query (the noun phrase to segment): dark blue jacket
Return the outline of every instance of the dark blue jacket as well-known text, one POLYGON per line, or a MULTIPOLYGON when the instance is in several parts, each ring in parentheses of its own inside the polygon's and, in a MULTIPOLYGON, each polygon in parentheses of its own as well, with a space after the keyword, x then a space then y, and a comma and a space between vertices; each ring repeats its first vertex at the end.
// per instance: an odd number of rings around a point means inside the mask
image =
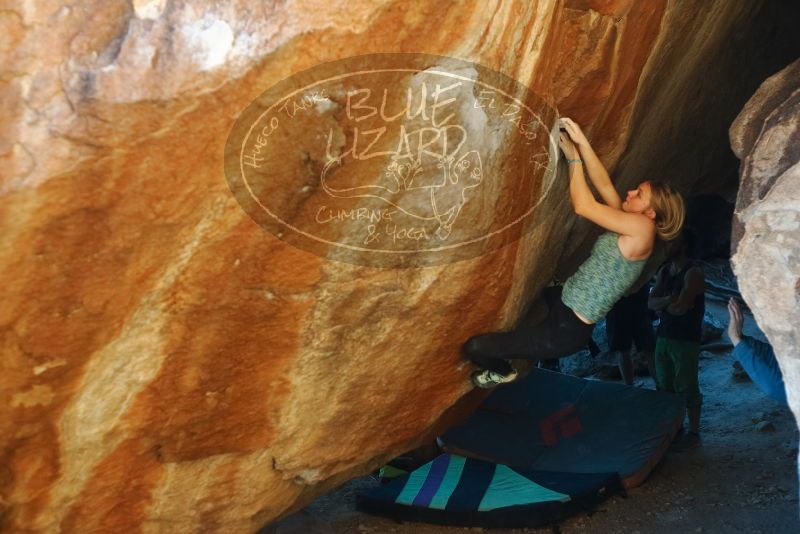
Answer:
POLYGON ((735 347, 732 354, 733 358, 738 361, 759 389, 772 399, 783 404, 787 404, 787 400, 783 378, 772 348, 769 344, 757 340, 748 336, 742 336, 741 340, 735 347))

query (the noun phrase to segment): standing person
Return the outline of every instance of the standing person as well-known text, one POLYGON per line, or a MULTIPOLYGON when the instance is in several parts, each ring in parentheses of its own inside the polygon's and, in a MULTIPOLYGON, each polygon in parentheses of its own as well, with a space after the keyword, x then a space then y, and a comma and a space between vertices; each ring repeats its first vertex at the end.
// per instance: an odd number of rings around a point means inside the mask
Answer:
POLYGON ((514 380, 518 373, 507 359, 538 360, 560 358, 581 349, 587 345, 596 322, 605 316, 619 298, 626 293, 639 277, 657 237, 669 241, 679 234, 684 218, 684 204, 681 196, 668 185, 658 182, 644 181, 628 193, 624 201, 620 198, 607 172, 578 125, 570 119, 562 118, 561 125, 565 131, 560 134, 559 145, 567 160, 570 181, 569 188, 571 201, 575 212, 607 230, 596 241, 589 257, 566 282, 562 288, 555 286, 545 289, 542 296, 549 311, 543 319, 535 321, 526 317, 516 329, 508 332, 492 332, 471 337, 462 348, 464 355, 480 368, 470 376, 475 387, 490 388, 514 380), (605 204, 596 200, 584 177, 584 162, 589 176, 605 204))
POLYGON ((654 355, 655 345, 655 337, 650 319, 648 307, 649 286, 646 280, 641 286, 632 293, 621 298, 608 313, 606 317, 606 329, 610 353, 618 353, 619 369, 625 385, 633 385, 634 377, 633 361, 631 351, 634 344, 637 350, 645 355, 647 366, 651 376, 655 379, 654 355))
POLYGON ((702 401, 698 379, 699 351, 705 306, 705 284, 703 271, 690 260, 694 253, 695 239, 691 232, 684 232, 682 241, 672 260, 663 266, 657 276, 657 281, 648 301, 649 308, 659 312, 660 320, 656 335, 655 365, 657 389, 680 394, 685 401, 689 423, 689 431, 680 447, 686 449, 700 444, 699 425, 702 401))

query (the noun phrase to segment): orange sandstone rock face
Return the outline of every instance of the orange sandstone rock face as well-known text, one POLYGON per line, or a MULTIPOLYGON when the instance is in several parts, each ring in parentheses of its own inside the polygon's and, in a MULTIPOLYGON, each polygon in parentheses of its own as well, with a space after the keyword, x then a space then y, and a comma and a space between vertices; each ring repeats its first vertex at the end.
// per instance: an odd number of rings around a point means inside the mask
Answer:
MULTIPOLYGON (((674 112, 687 102, 687 88, 726 47, 727 36, 746 27, 757 13, 743 3, 721 0, 694 5, 651 1, 500 1, 496 2, 300 1, 289 3, 96 0, 69 7, 54 1, 14 4, 0 11, 2 74, 0 121, 0 255, 4 292, 0 305, 1 381, 0 402, 0 528, 9 532, 251 532, 338 484, 435 435, 474 405, 458 346, 471 334, 512 325, 529 298, 551 278, 567 235, 583 236, 586 226, 574 226, 563 180, 543 196, 541 178, 518 185, 516 173, 492 175, 498 187, 540 195, 525 232, 506 246, 457 262, 397 269, 331 261, 325 251, 313 254, 265 231, 240 207, 226 183, 223 160, 226 139, 240 113, 262 92, 279 81, 323 62, 366 53, 412 52, 451 56, 478 63, 521 81, 559 113, 581 121, 622 188, 639 182, 659 144, 658 134, 690 123, 674 112), (646 140, 631 151, 633 131, 646 140)), ((485 135, 506 162, 522 150, 513 134, 485 135)), ((692 152, 687 161, 713 169, 718 162, 692 152)), ((678 184, 687 189, 697 177, 685 176, 678 184)), ((479 216, 492 219, 490 201, 479 216)), ((713 128, 728 127, 714 114, 713 128)))

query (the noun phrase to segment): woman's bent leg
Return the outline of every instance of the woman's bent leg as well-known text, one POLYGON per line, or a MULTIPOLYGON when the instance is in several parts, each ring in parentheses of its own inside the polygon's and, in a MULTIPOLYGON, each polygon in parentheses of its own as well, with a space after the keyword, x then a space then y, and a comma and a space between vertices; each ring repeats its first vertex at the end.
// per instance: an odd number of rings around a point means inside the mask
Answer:
POLYGON ((551 305, 553 288, 547 288, 540 299, 532 304, 520 322, 518 327, 511 331, 505 332, 495 332, 477 335, 472 337, 463 345, 462 349, 467 358, 481 368, 505 374, 513 370, 507 359, 525 358, 530 350, 530 330, 538 324, 546 323, 551 305))
POLYGON ((518 328, 509 332, 496 332, 474 336, 465 343, 463 349, 469 359, 485 369, 498 370, 502 368, 510 369, 496 362, 499 360, 514 359, 537 360, 558 358, 582 350, 591 338, 593 326, 583 323, 570 308, 564 305, 560 298, 560 288, 548 288, 544 295, 549 307, 549 314, 536 324, 523 320, 518 328))
POLYGON ((560 298, 551 307, 548 319, 531 330, 527 359, 542 360, 560 358, 581 350, 587 347, 594 327, 594 324, 587 324, 580 320, 575 313, 562 302, 560 298))
POLYGON ((484 355, 476 351, 468 351, 465 345, 465 351, 470 361, 480 368, 485 369, 506 375, 514 371, 510 363, 506 360, 501 358, 484 355))
POLYGON ((465 343, 463 348, 466 355, 473 361, 477 359, 501 359, 524 358, 529 350, 530 343, 527 333, 522 330, 514 330, 507 332, 496 332, 478 335, 472 337, 465 343))

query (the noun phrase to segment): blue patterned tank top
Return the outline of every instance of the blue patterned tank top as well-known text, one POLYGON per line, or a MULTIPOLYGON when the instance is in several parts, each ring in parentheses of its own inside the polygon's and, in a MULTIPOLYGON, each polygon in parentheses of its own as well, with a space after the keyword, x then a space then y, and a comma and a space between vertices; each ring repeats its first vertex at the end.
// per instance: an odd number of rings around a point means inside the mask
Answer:
POLYGON ((596 322, 603 318, 614 305, 638 279, 647 260, 629 260, 623 257, 618 245, 619 234, 607 231, 599 237, 592 248, 591 254, 571 277, 564 284, 562 295, 562 302, 574 311, 592 322, 596 322))

